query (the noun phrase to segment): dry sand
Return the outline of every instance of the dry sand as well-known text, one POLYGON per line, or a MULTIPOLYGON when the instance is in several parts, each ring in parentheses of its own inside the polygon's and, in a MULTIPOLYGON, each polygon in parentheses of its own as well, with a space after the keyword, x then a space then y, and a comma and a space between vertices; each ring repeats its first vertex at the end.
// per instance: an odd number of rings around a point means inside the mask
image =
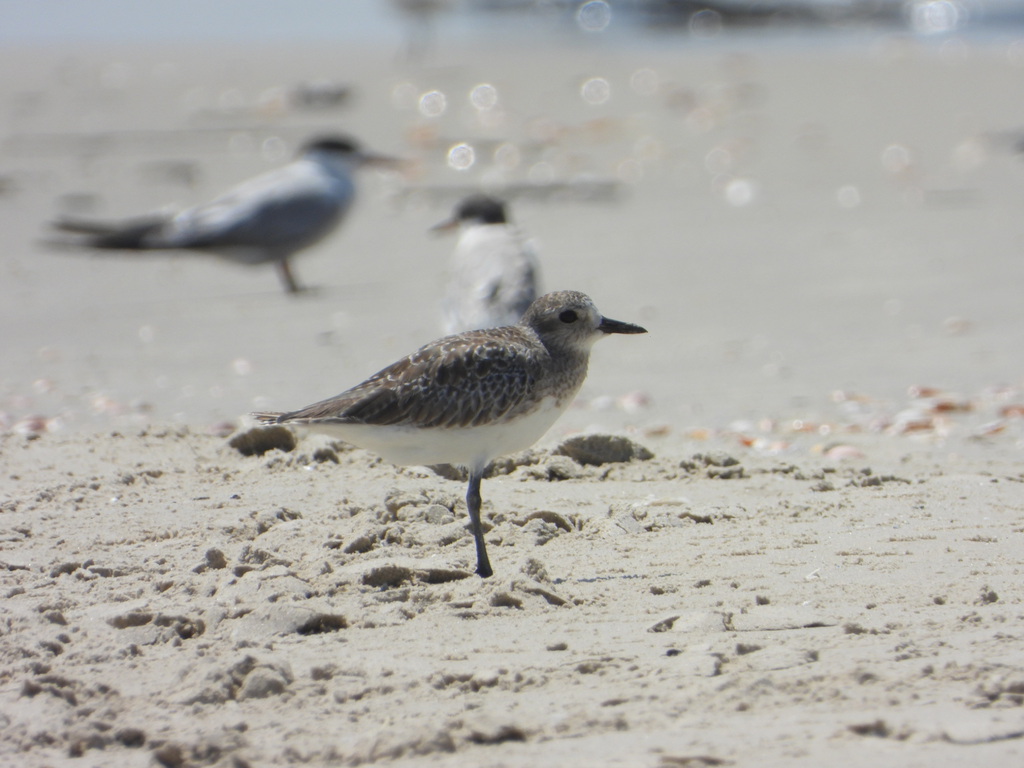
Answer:
POLYGON ((919 765, 1020 764, 1024 750, 1022 378, 1024 227, 1018 209, 1024 171, 998 133, 1024 124, 1020 46, 885 38, 794 48, 743 40, 640 51, 561 40, 557 46, 446 50, 413 65, 387 51, 123 49, 3 51, 0 202, 3 352, 0 453, 0 764, 24 766, 464 765, 491 766, 919 765), (580 401, 532 452, 509 461, 483 487, 495 578, 475 578, 461 483, 425 469, 397 469, 362 451, 302 436, 295 449, 245 456, 228 442, 253 408, 294 407, 338 392, 436 335, 448 242, 425 235, 464 187, 518 183, 516 218, 540 241, 546 286, 586 290, 610 316, 647 325, 650 335, 602 342, 580 401), (198 200, 283 159, 276 152, 315 131, 340 128, 413 161, 403 176, 364 176, 360 203, 341 233, 295 263, 298 276, 316 289, 297 300, 280 293, 273 273, 195 257, 95 258, 44 245, 45 222, 61 210, 115 217, 198 200), (555 451, 568 434, 623 434, 655 457, 585 466, 555 451), (353 97, 337 109, 297 109, 287 89, 321 79, 351 84, 353 97), (448 94, 445 115, 425 119, 403 99, 437 89, 448 94), (445 168, 446 148, 468 140, 481 161, 463 173, 445 168), (479 82, 497 87, 501 112, 477 113, 466 95, 479 82), (582 83, 604 77, 612 99, 593 106, 579 98, 582 83), (520 165, 495 171, 492 150, 506 140, 518 146, 520 165))

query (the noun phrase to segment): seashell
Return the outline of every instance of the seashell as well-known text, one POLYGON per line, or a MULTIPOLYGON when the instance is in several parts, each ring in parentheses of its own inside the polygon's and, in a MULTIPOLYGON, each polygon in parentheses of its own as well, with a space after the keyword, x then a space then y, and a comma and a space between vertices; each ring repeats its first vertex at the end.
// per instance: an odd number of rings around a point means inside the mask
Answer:
POLYGON ((539 510, 529 514, 522 520, 521 526, 535 519, 539 519, 551 524, 567 532, 572 532, 575 528, 574 524, 561 514, 548 510, 539 510))
POLYGON ((617 404, 620 409, 631 414, 639 411, 650 406, 651 401, 650 397, 647 393, 639 391, 634 391, 621 396, 617 399, 617 404))
POLYGON ((1008 425, 1005 420, 999 419, 978 426, 973 432, 973 436, 978 437, 983 437, 998 434, 1004 431, 1008 425))
POLYGON ((800 419, 794 419, 790 425, 790 430, 794 432, 811 433, 820 432, 822 428, 822 425, 800 419))
POLYGON ((31 437, 58 430, 60 427, 60 420, 55 418, 51 419, 40 415, 31 415, 22 418, 13 424, 12 431, 23 436, 31 437))
POLYGON ((931 414, 917 409, 910 409, 897 414, 896 418, 887 430, 891 434, 904 434, 912 432, 932 431, 936 426, 936 420, 931 414))
POLYGON ((835 461, 839 461, 865 458, 865 454, 859 449, 854 446, 846 444, 837 444, 826 448, 822 454, 824 458, 835 461))
POLYGON ((966 412, 973 410, 973 404, 968 400, 955 395, 947 394, 923 398, 919 406, 933 413, 966 412))
POLYGON ((913 385, 908 388, 908 396, 914 399, 939 396, 942 392, 940 389, 933 387, 921 385, 913 385))

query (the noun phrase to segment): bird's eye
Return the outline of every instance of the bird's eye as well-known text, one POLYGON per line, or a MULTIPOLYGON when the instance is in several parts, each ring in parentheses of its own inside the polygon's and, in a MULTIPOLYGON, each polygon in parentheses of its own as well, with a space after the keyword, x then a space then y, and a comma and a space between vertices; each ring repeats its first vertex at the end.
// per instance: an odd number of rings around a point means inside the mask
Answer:
POLYGON ((572 310, 566 310, 560 313, 559 318, 562 322, 569 324, 575 322, 578 318, 577 313, 572 310))

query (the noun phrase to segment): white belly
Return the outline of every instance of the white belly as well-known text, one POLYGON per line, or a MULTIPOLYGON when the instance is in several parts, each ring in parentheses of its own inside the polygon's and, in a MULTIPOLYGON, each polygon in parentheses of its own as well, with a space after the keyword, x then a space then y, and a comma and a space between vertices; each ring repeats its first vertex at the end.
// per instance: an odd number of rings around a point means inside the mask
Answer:
POLYGON ((494 458, 528 448, 544 435, 565 408, 557 406, 554 398, 547 398, 535 411, 516 420, 489 425, 465 428, 437 428, 423 429, 401 426, 373 426, 353 424, 336 424, 308 425, 309 429, 332 436, 378 454, 383 458, 397 465, 454 464, 482 470, 494 458))

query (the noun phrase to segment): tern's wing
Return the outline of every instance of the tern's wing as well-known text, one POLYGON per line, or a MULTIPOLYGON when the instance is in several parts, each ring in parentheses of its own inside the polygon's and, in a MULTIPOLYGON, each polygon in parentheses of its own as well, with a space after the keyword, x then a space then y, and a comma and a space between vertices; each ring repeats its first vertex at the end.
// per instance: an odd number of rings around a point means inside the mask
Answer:
POLYGON ((309 162, 298 162, 248 181, 209 203, 186 210, 176 216, 163 231, 164 247, 217 248, 247 247, 288 253, 310 245, 326 235, 339 223, 353 196, 353 187, 345 180, 332 178, 309 162))
POLYGON ((449 327, 481 328, 501 326, 516 323, 537 295, 537 274, 536 257, 531 243, 525 243, 515 227, 490 225, 469 230, 460 241, 453 256, 452 277, 447 294, 446 307, 449 327))
POLYGON ((279 422, 310 423, 345 423, 435 428, 480 426, 498 421, 523 409, 539 372, 543 350, 524 355, 522 343, 527 332, 516 326, 483 332, 471 332, 441 339, 384 369, 363 383, 337 396, 280 417, 279 422))
POLYGON ((517 234, 514 240, 514 250, 510 247, 506 255, 500 275, 493 276, 487 287, 486 300, 491 308, 491 314, 496 318, 501 318, 500 324, 510 324, 518 321, 539 294, 539 266, 533 241, 523 241, 517 234))
POLYGON ((124 249, 129 250, 149 248, 148 242, 154 233, 158 233, 166 225, 167 217, 159 214, 146 217, 118 222, 106 222, 66 217, 52 223, 53 228, 63 232, 72 233, 80 237, 75 244, 102 249, 124 249))

